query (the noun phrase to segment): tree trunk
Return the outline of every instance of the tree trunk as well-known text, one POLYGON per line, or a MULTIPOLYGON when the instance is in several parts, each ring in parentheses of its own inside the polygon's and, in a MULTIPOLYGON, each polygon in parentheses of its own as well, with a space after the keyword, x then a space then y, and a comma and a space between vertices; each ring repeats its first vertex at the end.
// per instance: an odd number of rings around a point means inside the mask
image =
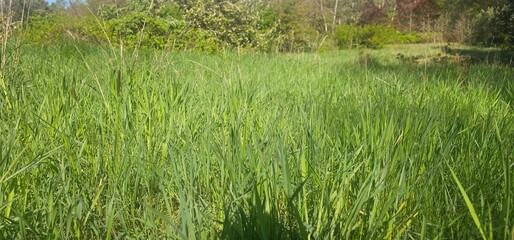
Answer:
POLYGON ((322 16, 323 20, 324 28, 325 33, 328 32, 328 25, 326 19, 326 17, 324 13, 324 7, 323 0, 320 0, 320 9, 322 16))
POLYGON ((334 13, 332 27, 332 33, 335 33, 336 27, 337 13, 339 0, 336 0, 335 2, 334 13))

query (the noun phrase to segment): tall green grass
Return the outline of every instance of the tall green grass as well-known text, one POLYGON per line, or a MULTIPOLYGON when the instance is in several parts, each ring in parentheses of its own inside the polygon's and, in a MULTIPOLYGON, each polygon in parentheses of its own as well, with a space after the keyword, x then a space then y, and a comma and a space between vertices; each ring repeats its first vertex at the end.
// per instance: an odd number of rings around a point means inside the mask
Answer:
POLYGON ((10 64, 0 73, 6 84, 0 93, 0 238, 162 239, 349 239, 441 239, 512 238, 514 193, 514 129, 512 68, 471 65, 466 70, 467 82, 458 81, 460 72, 455 64, 418 66, 414 64, 402 65, 393 61, 388 49, 367 54, 365 63, 357 51, 317 54, 214 54, 143 52, 136 56, 95 47, 70 47, 24 47, 18 64, 10 64))

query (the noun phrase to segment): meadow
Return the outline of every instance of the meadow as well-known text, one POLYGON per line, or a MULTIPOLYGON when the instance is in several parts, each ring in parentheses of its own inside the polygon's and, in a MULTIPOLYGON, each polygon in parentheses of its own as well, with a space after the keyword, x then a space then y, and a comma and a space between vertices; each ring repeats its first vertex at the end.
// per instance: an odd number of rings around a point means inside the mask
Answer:
POLYGON ((328 239, 512 239, 514 232, 514 69, 499 61, 447 61, 441 47, 434 45, 390 46, 381 50, 350 50, 325 53, 269 54, 247 53, 220 53, 214 54, 119 50, 94 46, 65 45, 57 47, 21 46, 12 54, 0 77, 0 239, 328 239))

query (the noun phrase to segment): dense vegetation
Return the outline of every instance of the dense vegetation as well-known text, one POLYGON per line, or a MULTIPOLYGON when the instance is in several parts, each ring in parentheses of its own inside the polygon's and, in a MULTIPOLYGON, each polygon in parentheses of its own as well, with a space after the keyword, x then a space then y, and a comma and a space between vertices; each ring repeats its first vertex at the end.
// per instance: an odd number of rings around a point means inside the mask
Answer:
POLYGON ((394 1, 336 0, 235 1, 200 0, 192 1, 154 0, 150 1, 134 0, 58 0, 50 5, 43 0, 1 0, 1 24, 3 28, 17 28, 12 32, 28 44, 56 44, 70 39, 115 46, 213 52, 228 50, 247 51, 280 52, 317 51, 359 47, 380 48, 387 44, 398 43, 441 42, 445 41, 476 44, 487 46, 510 47, 514 46, 514 4, 507 0, 398 0, 394 1))
POLYGON ((174 0, 58 0, 50 4, 43 0, 0 0, 0 239, 419 239, 512 239, 514 235, 514 64, 512 50, 514 43, 514 4, 507 0, 284 0, 276 1, 174 0))
POLYGON ((511 238, 514 219, 514 157, 513 70, 494 57, 482 62, 466 62, 457 55, 446 55, 433 45, 388 47, 383 50, 370 52, 358 50, 320 54, 247 54, 224 53, 210 55, 160 51, 126 52, 95 46, 63 45, 59 47, 21 46, 19 58, 6 63, 0 81, 0 238, 87 239, 154 239, 171 238, 194 239, 224 238, 231 239, 388 239, 399 238, 446 239, 511 238))

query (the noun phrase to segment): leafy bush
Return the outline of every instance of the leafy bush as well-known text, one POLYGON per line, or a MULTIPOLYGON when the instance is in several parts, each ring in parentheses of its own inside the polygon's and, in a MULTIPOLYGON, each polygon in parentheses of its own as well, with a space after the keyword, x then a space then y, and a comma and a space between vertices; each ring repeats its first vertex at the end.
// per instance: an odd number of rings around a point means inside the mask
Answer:
POLYGON ((100 25, 93 19, 89 18, 71 19, 70 16, 53 14, 54 15, 40 16, 36 15, 31 18, 26 29, 19 33, 19 35, 26 43, 41 44, 56 44, 72 40, 76 40, 88 42, 94 42, 98 43, 104 41, 105 37, 100 25))
POLYGON ((255 8, 246 3, 219 2, 210 0, 193 2, 183 6, 173 3, 161 3, 147 11, 139 11, 140 7, 127 7, 121 10, 110 7, 103 7, 99 13, 107 23, 107 28, 115 43, 123 43, 128 46, 137 46, 157 48, 170 47, 175 50, 189 50, 209 52, 222 51, 228 49, 264 49, 264 45, 268 45, 273 38, 274 16, 270 16, 268 8, 262 6, 255 8))
POLYGON ((162 48, 166 47, 173 33, 180 32, 180 30, 186 24, 182 21, 166 18, 162 18, 158 16, 154 16, 141 12, 139 13, 133 13, 122 17, 109 20, 107 24, 108 31, 115 43, 123 43, 130 47, 134 47, 136 46, 143 47, 162 48))
POLYGON ((419 43, 423 42, 423 38, 418 34, 412 34, 400 33, 397 37, 398 41, 396 42, 404 44, 407 43, 419 43))
POLYGON ((250 5, 246 3, 217 2, 212 0, 202 2, 198 2, 186 11, 185 17, 190 24, 196 29, 202 29, 212 32, 216 38, 220 41, 228 48, 252 48, 256 46, 256 40, 258 20, 250 5))
POLYGON ((411 34, 403 33, 390 26, 374 24, 360 26, 354 25, 343 25, 339 26, 335 34, 335 38, 340 48, 352 48, 357 47, 376 48, 382 48, 385 44, 404 43, 417 43, 421 42, 421 37, 416 34, 411 34))
POLYGON ((514 5, 508 5, 491 7, 480 12, 472 19, 472 32, 469 41, 469 43, 490 46, 488 45, 503 46, 505 47, 514 45, 514 5))
POLYGON ((282 12, 267 4, 254 4, 247 2, 237 2, 208 0, 190 2, 182 4, 158 0, 151 4, 147 1, 132 0, 120 5, 110 4, 104 4, 95 8, 96 17, 92 15, 76 16, 63 10, 46 16, 35 16, 31 18, 29 27, 20 33, 27 43, 46 44, 57 45, 70 40, 77 40, 92 43, 110 43, 131 48, 135 47, 148 48, 213 52, 227 50, 272 52, 273 51, 307 51, 333 48, 331 44, 333 38, 321 34, 306 22, 300 20, 307 10, 297 11, 297 6, 292 4, 282 12))
POLYGON ((177 50, 182 50, 189 51, 191 50, 204 52, 209 53, 220 52, 223 48, 223 43, 215 35, 212 31, 205 30, 200 28, 196 28, 185 32, 184 36, 177 38, 173 47, 177 50))

